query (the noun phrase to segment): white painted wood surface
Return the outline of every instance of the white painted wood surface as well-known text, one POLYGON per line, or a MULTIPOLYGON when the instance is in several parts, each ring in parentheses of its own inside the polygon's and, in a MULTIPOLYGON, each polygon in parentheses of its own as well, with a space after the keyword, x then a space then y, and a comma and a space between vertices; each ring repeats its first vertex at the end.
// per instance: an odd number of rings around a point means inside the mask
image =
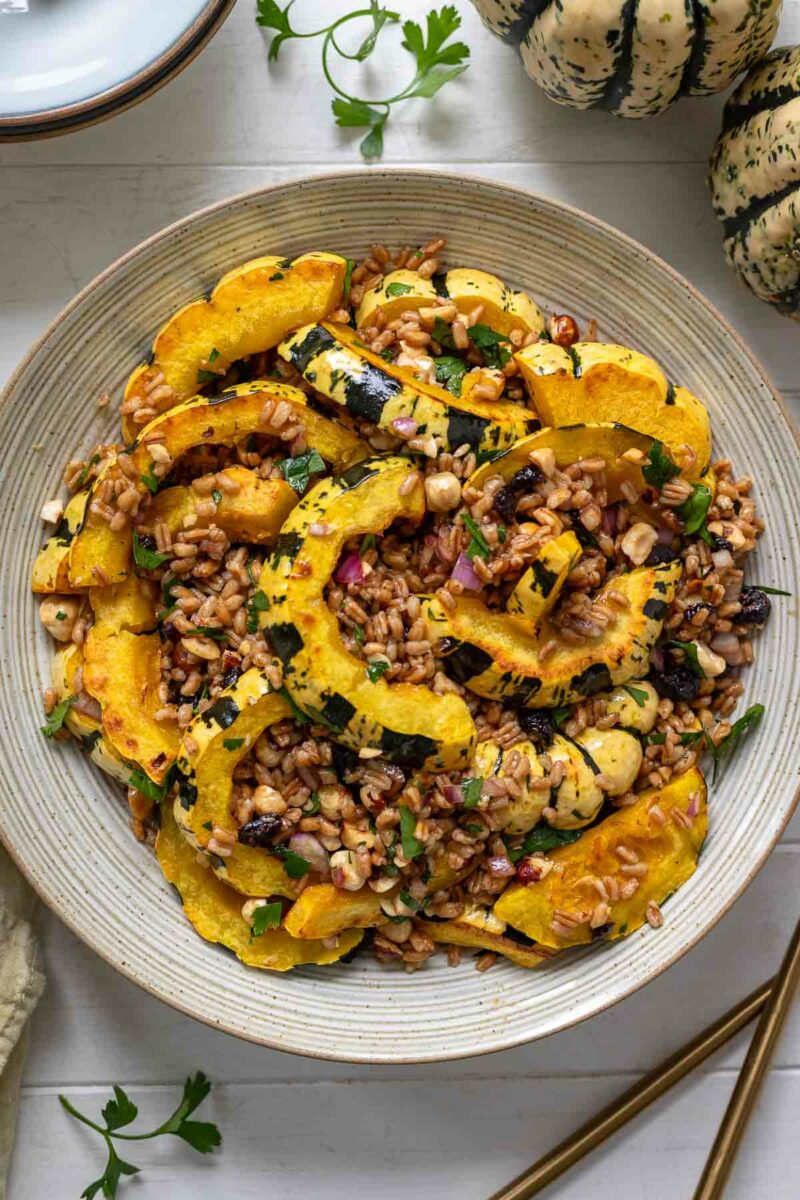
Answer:
MULTIPOLYGON (((113 1081, 128 1087, 147 1118, 168 1111, 186 1074, 201 1067, 216 1081, 207 1115, 222 1125, 226 1146, 213 1160, 203 1160, 177 1142, 143 1144, 131 1156, 145 1171, 119 1194, 151 1198, 302 1196, 343 1200, 353 1194, 481 1199, 776 969, 797 913, 800 816, 755 883, 704 943, 657 981, 600 1018, 546 1041, 490 1057, 441 1066, 371 1069, 299 1059, 236 1042, 166 1008, 112 972, 47 913, 39 915, 49 974, 49 988, 35 1019, 8 1200, 75 1197, 101 1170, 98 1140, 61 1113, 55 1095, 67 1091, 80 1108, 97 1111, 113 1081)), ((81 286, 122 252, 175 218, 216 199, 263 183, 359 163, 354 141, 332 127, 315 43, 291 43, 272 75, 253 18, 253 0, 242 0, 218 38, 184 74, 143 105, 105 124, 69 137, 0 150, 0 375, 5 378, 36 336, 81 286)), ((747 339, 800 417, 798 327, 774 315, 737 285, 721 257, 720 235, 705 194, 705 162, 719 124, 720 98, 682 105, 652 123, 620 123, 603 115, 558 109, 534 90, 511 53, 484 32, 466 0, 459 0, 474 64, 463 81, 446 89, 435 104, 410 106, 390 122, 384 161, 463 170, 550 194, 609 220, 660 253, 712 299, 747 339)), ((690 1197, 747 1044, 743 1038, 551 1191, 565 1200, 679 1200, 690 1197)), ((729 1200, 797 1200, 800 1160, 795 1122, 800 1099, 800 1011, 784 1036, 728 1190, 729 1200)), ((780 42, 800 39, 800 2, 787 0, 780 42)), ((298 0, 297 15, 308 23, 345 5, 298 0)), ((385 69, 393 73, 404 58, 395 41, 385 69)), ((422 15, 427 3, 403 0, 404 15, 422 15)))

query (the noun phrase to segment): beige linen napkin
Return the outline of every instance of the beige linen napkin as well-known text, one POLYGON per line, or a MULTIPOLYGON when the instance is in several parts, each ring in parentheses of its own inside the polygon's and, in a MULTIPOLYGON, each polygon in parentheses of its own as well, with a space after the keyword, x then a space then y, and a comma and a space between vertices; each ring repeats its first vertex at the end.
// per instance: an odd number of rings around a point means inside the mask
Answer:
POLYGON ((20 1083, 26 1048, 28 1019, 44 987, 44 979, 37 944, 28 919, 33 909, 34 897, 0 845, 0 1200, 5 1196, 6 1177, 13 1139, 20 1083))

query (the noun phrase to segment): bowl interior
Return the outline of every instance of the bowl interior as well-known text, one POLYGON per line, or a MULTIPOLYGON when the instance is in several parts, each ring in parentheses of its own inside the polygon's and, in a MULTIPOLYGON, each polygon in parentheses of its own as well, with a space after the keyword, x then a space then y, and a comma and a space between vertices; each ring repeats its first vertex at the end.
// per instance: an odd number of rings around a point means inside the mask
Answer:
POLYGON ((16 860, 49 905, 87 942, 128 977, 187 1013, 236 1034, 285 1050, 357 1061, 388 1062, 444 1059, 504 1048, 557 1031, 614 1003, 674 961, 715 923, 756 871, 776 841, 793 808, 800 713, 786 698, 797 694, 800 659, 792 601, 776 600, 768 633, 758 641, 756 666, 748 671, 742 707, 759 700, 767 707, 760 727, 730 764, 710 797, 710 834, 696 875, 667 903, 665 928, 572 954, 532 973, 502 963, 486 974, 435 962, 413 977, 359 960, 349 966, 299 970, 284 976, 250 970, 194 935, 150 854, 133 840, 120 794, 73 746, 51 745, 41 737, 40 695, 49 678, 51 644, 39 626, 28 586, 30 562, 44 535, 39 515, 42 503, 57 492, 62 462, 115 433, 116 421, 96 408, 96 397, 107 389, 117 401, 129 371, 146 355, 155 330, 177 307, 205 292, 229 268, 255 255, 332 249, 357 257, 375 241, 416 245, 439 233, 449 236, 449 263, 478 265, 530 291, 545 308, 597 319, 601 339, 626 343, 654 355, 670 376, 702 397, 712 411, 716 450, 756 479, 755 494, 768 528, 755 557, 752 579, 792 592, 800 555, 794 524, 800 469, 795 431, 762 372, 730 328, 684 280, 623 235, 559 203, 482 181, 420 172, 371 170, 294 182, 239 197, 188 218, 135 249, 87 288, 57 320, 9 384, 0 413, 0 568, 4 600, 0 629, 0 832, 16 860))

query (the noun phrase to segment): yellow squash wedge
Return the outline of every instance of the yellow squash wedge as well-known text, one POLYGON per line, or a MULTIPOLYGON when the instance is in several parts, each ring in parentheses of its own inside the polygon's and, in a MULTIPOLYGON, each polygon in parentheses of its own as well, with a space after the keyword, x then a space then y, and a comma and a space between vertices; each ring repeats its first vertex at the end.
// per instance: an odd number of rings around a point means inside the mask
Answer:
POLYGON ((386 899, 386 894, 380 895, 367 887, 354 892, 339 889, 329 883, 310 884, 291 907, 284 920, 284 929, 293 936, 301 939, 334 937, 349 929, 373 927, 386 923, 387 919, 381 909, 381 901, 386 899))
POLYGON ((597 595, 596 602, 602 604, 611 590, 627 597, 630 606, 621 610, 608 601, 607 608, 618 615, 600 639, 587 639, 576 645, 561 639, 558 627, 545 617, 536 631, 526 630, 517 618, 488 609, 481 599, 460 597, 451 612, 435 596, 426 598, 422 610, 430 640, 445 639, 446 669, 453 678, 479 695, 536 708, 568 704, 647 674, 649 652, 657 638, 683 568, 677 561, 650 567, 641 567, 611 579, 597 595), (540 648, 554 639, 556 647, 541 661, 540 648))
POLYGON ((365 533, 379 534, 395 521, 420 522, 425 510, 424 490, 419 482, 403 495, 403 484, 416 473, 414 463, 405 457, 389 456, 364 461, 338 478, 322 480, 311 489, 287 519, 272 556, 265 563, 260 582, 269 606, 259 617, 283 666, 286 685, 298 707, 328 728, 335 739, 356 750, 378 750, 387 760, 432 771, 464 769, 470 761, 475 744, 475 727, 464 701, 454 693, 439 695, 424 686, 405 683, 388 684, 382 677, 371 681, 365 662, 346 651, 335 614, 325 604, 324 591, 333 574, 346 540, 365 533))
POLYGON ((442 439, 445 448, 454 451, 465 444, 478 454, 493 454, 512 445, 531 429, 531 415, 525 408, 504 400, 490 401, 477 399, 467 387, 458 397, 436 384, 423 383, 414 376, 410 369, 387 362, 367 349, 348 326, 324 323, 304 327, 293 334, 279 348, 279 353, 296 367, 316 390, 354 416, 365 419, 390 433, 396 432, 393 422, 402 418, 411 418, 417 423, 419 436, 431 434, 442 439))
MULTIPOLYGON (((78 742, 94 764, 105 773, 127 785, 132 772, 131 768, 118 753, 108 738, 104 735, 101 721, 71 705, 66 711, 64 725, 78 742)), ((59 701, 75 696, 82 690, 79 675, 83 669, 83 649, 71 642, 59 649, 53 657, 51 680, 59 701)))
POLYGON ((675 453, 681 445, 689 445, 696 455, 694 467, 686 473, 688 478, 698 479, 707 468, 711 457, 711 432, 709 415, 703 404, 685 388, 673 386, 653 359, 623 346, 593 342, 577 343, 568 350, 554 344, 536 343, 516 353, 514 357, 527 384, 537 413, 544 426, 568 426, 588 422, 619 422, 661 441, 675 453))
POLYGON ((66 505, 62 519, 54 532, 41 549, 33 563, 31 583, 32 591, 37 594, 50 594, 54 593, 67 594, 80 590, 72 586, 69 577, 69 547, 83 520, 89 491, 75 493, 66 505))
POLYGON ((467 907, 460 917, 446 921, 418 921, 418 928, 436 943, 457 946, 500 954, 519 966, 532 969, 545 961, 552 953, 534 945, 525 945, 506 936, 507 924, 497 918, 492 911, 475 905, 467 907))
MULTIPOLYGON (((130 482, 145 496, 149 493, 147 481, 159 476, 150 450, 153 445, 160 444, 173 462, 195 447, 206 445, 233 445, 254 432, 279 437, 282 425, 272 425, 269 413, 262 419, 267 402, 288 405, 293 417, 303 425, 307 440, 334 469, 344 469, 368 455, 369 447, 349 429, 307 406, 303 392, 287 385, 266 381, 240 385, 215 398, 198 397, 174 408, 152 421, 124 452, 130 482)), ((103 518, 92 510, 91 496, 85 519, 70 546, 69 577, 73 587, 96 586, 98 582, 115 583, 125 578, 130 567, 132 544, 131 531, 114 532, 103 518), (98 567, 105 578, 98 580, 98 567)), ((99 478, 119 478, 123 468, 114 460, 99 478)))
MULTIPOLYGON (((286 518, 299 499, 297 492, 284 480, 262 479, 253 471, 241 466, 232 466, 225 469, 225 475, 239 487, 237 493, 221 492, 212 522, 232 540, 269 545, 275 541, 286 518)), ((195 515, 198 503, 204 498, 191 486, 176 486, 159 491, 147 512, 143 528, 147 530, 152 529, 157 521, 165 522, 172 535, 184 528, 184 520, 195 515)))
POLYGON ((554 607, 568 575, 582 555, 582 548, 574 533, 567 531, 545 544, 536 556, 530 567, 525 571, 513 589, 506 606, 508 613, 524 621, 528 626, 536 626, 554 607))
POLYGON ((423 279, 415 271, 397 270, 386 275, 380 283, 366 291, 358 308, 356 318, 358 327, 363 328, 371 324, 377 309, 381 309, 385 315, 387 323, 397 318, 406 310, 415 311, 422 307, 431 306, 437 296, 450 301, 466 316, 480 304, 484 307, 479 321, 505 336, 514 331, 539 334, 544 328, 544 319, 540 309, 525 292, 512 290, 497 276, 475 268, 455 268, 429 279, 423 279))
MULTIPOLYGON (((335 254, 310 253, 293 261, 270 255, 247 262, 222 277, 208 299, 195 300, 179 309, 159 332, 153 343, 151 363, 136 367, 128 381, 125 394, 126 408, 138 401, 142 407, 164 411, 194 396, 204 384, 213 383, 234 361, 273 347, 293 328, 326 317, 341 301, 347 260, 335 254)), ((129 441, 139 432, 130 412, 123 420, 123 432, 129 441)))
POLYGON ((530 454, 536 450, 553 450, 556 466, 562 469, 584 458, 602 457, 606 463, 605 470, 609 504, 621 498, 620 485, 626 481, 632 482, 641 491, 645 486, 641 471, 641 464, 646 462, 655 439, 619 424, 587 424, 554 428, 546 427, 517 442, 511 449, 478 467, 466 484, 479 490, 490 477, 500 475, 507 484, 524 467, 531 463, 530 454), (633 463, 622 457, 629 452, 639 452, 641 459, 633 463))
POLYGON ((242 915, 242 896, 217 878, 213 871, 199 863, 195 852, 181 834, 168 805, 162 805, 161 826, 156 843, 156 854, 164 876, 178 890, 185 915, 198 934, 209 942, 218 943, 232 951, 245 965, 278 971, 286 971, 304 964, 326 965, 337 961, 356 947, 364 936, 361 930, 350 930, 342 934, 335 948, 326 948, 321 941, 295 939, 282 928, 268 930, 259 936, 253 936, 251 927, 242 915))
POLYGON ((267 849, 236 842, 229 857, 222 857, 209 851, 208 846, 216 828, 231 834, 239 830, 230 809, 235 768, 256 742, 260 734, 272 724, 291 716, 291 708, 282 696, 274 692, 264 675, 254 667, 218 696, 213 705, 189 725, 176 756, 180 779, 174 806, 174 817, 183 834, 195 849, 207 854, 216 874, 236 891, 252 897, 297 896, 304 881, 288 877, 280 858, 267 849))
POLYGON ((511 884, 494 905, 494 914, 538 943, 554 949, 591 942, 594 933, 588 924, 600 897, 591 883, 591 877, 611 877, 622 887, 636 877, 624 871, 627 860, 615 850, 620 845, 634 853, 648 871, 631 897, 609 901, 608 936, 612 940, 633 932, 644 924, 649 902, 660 904, 693 874, 707 830, 706 785, 700 770, 693 768, 659 788, 643 791, 634 804, 616 811, 574 843, 553 850, 547 857, 558 867, 530 885, 511 884), (568 913, 579 922, 570 934, 554 932, 552 924, 557 912, 568 913), (690 814, 692 820, 689 828, 672 820, 672 810, 690 814), (667 821, 662 825, 651 815, 649 809, 655 803, 667 821))
POLYGON ((104 733, 121 757, 134 762, 156 783, 162 784, 174 760, 178 745, 178 733, 174 721, 156 721, 155 714, 162 706, 158 693, 161 680, 161 641, 157 632, 146 632, 156 625, 154 587, 148 581, 132 576, 122 584, 90 591, 90 598, 96 622, 87 636, 84 648, 83 684, 85 689, 101 706, 104 733))

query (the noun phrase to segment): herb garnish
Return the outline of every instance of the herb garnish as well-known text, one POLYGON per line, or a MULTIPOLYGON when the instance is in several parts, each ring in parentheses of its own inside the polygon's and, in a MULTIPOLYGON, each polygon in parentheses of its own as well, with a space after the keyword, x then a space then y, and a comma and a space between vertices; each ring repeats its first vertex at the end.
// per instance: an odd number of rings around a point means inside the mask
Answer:
POLYGON ((754 704, 732 725, 730 731, 720 743, 715 744, 706 732, 705 736, 706 746, 713 758, 712 784, 716 784, 719 771, 723 758, 728 757, 734 752, 740 740, 746 733, 757 725, 763 715, 766 707, 762 704, 754 704))
POLYGON ((139 537, 139 533, 133 532, 133 555, 135 564, 145 570, 151 570, 159 567, 171 557, 168 553, 163 554, 151 549, 143 537, 139 537))
POLYGON ((684 654, 687 664, 695 675, 703 680, 707 677, 699 662, 698 649, 697 643, 693 642, 687 642, 673 639, 664 644, 666 648, 675 648, 681 650, 684 654))
POLYGON ((572 710, 572 706, 568 705, 557 707, 551 710, 551 713, 554 724, 559 727, 567 720, 572 710))
POLYGON ((269 600, 266 594, 262 590, 258 589, 254 593, 247 605, 247 616, 246 629, 248 633, 258 633, 259 625, 258 613, 269 609, 269 600))
POLYGON ((372 683, 377 682, 390 668, 390 664, 387 660, 376 659, 368 662, 366 669, 367 676, 372 683))
POLYGON ((300 878, 308 873, 311 864, 308 860, 284 846, 279 846, 275 848, 275 854, 282 859, 287 875, 292 879, 300 878))
POLYGON ((511 359, 511 352, 507 347, 510 339, 505 335, 500 334, 487 325, 479 323, 468 328, 468 334, 472 342, 481 352, 487 367, 502 370, 511 359))
POLYGON ((279 465, 284 478, 299 495, 303 495, 308 486, 311 475, 325 471, 325 463, 317 450, 313 449, 300 455, 282 460, 279 465))
POLYGON ((582 830, 557 829, 541 822, 527 834, 521 847, 516 848, 509 851, 510 862, 515 863, 524 857, 537 853, 545 853, 560 846, 571 844, 581 837, 582 830))
POLYGON ((467 363, 458 357, 443 355, 433 359, 437 382, 446 387, 451 393, 457 397, 461 395, 464 376, 470 368, 467 363))
POLYGON ((356 265, 356 261, 347 257, 345 273, 343 284, 343 303, 347 304, 349 300, 349 296, 351 285, 352 274, 356 265))
POLYGON ((197 625, 193 632, 197 635, 219 642, 227 640, 228 633, 226 629, 219 627, 204 625, 197 625))
POLYGON ((792 593, 787 591, 759 584, 752 584, 751 586, 766 594, 785 596, 792 596, 792 593))
POLYGON ((152 462, 148 466, 146 472, 140 476, 140 480, 152 494, 156 494, 159 489, 161 481, 159 477, 155 474, 154 465, 152 462))
POLYGON ((401 836, 402 848, 405 859, 409 861, 418 856, 423 851, 423 843, 414 835, 417 821, 416 815, 404 805, 399 805, 401 836))
POLYGON ((472 777, 461 780, 461 787, 463 798, 463 806, 468 809, 476 807, 481 797, 481 793, 484 780, 482 777, 472 777))
POLYGON ((81 1195, 81 1200, 92 1200, 99 1193, 112 1200, 116 1195, 121 1176, 131 1176, 139 1172, 139 1168, 118 1157, 112 1138, 134 1141, 148 1140, 164 1134, 171 1134, 180 1138, 200 1153, 211 1153, 221 1144, 222 1138, 218 1128, 214 1123, 193 1121, 188 1119, 208 1095, 212 1085, 202 1071, 197 1073, 185 1081, 181 1102, 169 1118, 152 1132, 139 1134, 119 1133, 120 1129, 131 1124, 138 1116, 138 1108, 118 1085, 113 1086, 114 1097, 102 1108, 103 1127, 90 1120, 72 1105, 65 1095, 59 1095, 59 1101, 65 1110, 83 1124, 96 1131, 104 1138, 109 1153, 104 1173, 99 1179, 89 1184, 81 1195))
POLYGON ((259 937, 267 931, 280 925, 282 914, 282 906, 280 902, 273 902, 257 906, 254 912, 251 926, 252 938, 259 937))
MULTIPOLYGON (((197 381, 198 385, 203 385, 215 382, 220 378, 220 372, 203 369, 199 369, 197 373, 197 381)), ((216 348, 212 348, 207 360, 209 364, 213 364, 220 356, 219 352, 216 348)))
POLYGON ((490 557, 490 547, 484 535, 476 521, 468 514, 464 513, 462 519, 465 527, 471 535, 471 539, 466 551, 467 556, 471 559, 478 556, 486 560, 490 557))
POLYGON ((53 709, 49 715, 45 725, 41 727, 41 732, 48 738, 52 738, 62 729, 66 715, 69 709, 77 700, 77 696, 71 695, 60 701, 53 709))
POLYGON ((385 287, 385 292, 387 296, 395 298, 411 293, 413 289, 410 285, 397 281, 393 281, 385 287))
POLYGON ((643 689, 635 687, 631 685, 623 685, 624 690, 633 698, 638 707, 644 707, 648 698, 648 693, 643 689))
POLYGON ((680 474, 680 469, 665 451, 662 443, 656 439, 651 447, 648 462, 642 466, 642 475, 647 483, 659 490, 673 478, 680 474))
POLYGON ((343 128, 359 128, 369 130, 359 145, 364 159, 380 158, 383 150, 383 133, 393 105, 412 98, 432 98, 444 85, 467 69, 468 48, 463 42, 448 42, 461 26, 461 19, 454 5, 444 5, 441 9, 428 12, 425 30, 413 20, 402 22, 403 48, 413 55, 416 67, 413 79, 397 93, 380 99, 368 100, 352 96, 340 87, 331 76, 330 51, 349 62, 363 62, 372 54, 379 35, 385 26, 400 22, 400 13, 381 6, 377 0, 369 0, 369 6, 351 11, 325 27, 306 33, 299 32, 292 27, 289 15, 293 0, 283 8, 274 0, 257 0, 257 25, 275 31, 270 45, 269 60, 276 61, 284 41, 323 37, 321 57, 324 76, 336 96, 332 101, 332 109, 337 125, 343 128), (342 50, 336 38, 341 27, 356 19, 369 19, 372 27, 354 53, 342 50))
POLYGON ((86 463, 82 469, 76 481, 76 490, 80 490, 85 484, 91 469, 99 463, 101 459, 100 454, 94 454, 86 463))
POLYGON ((710 543, 712 539, 706 527, 706 517, 712 501, 711 491, 705 484, 694 484, 692 493, 675 511, 677 516, 684 522, 684 533, 687 535, 699 533, 702 539, 710 543))
POLYGON ((153 781, 141 769, 137 768, 132 771, 127 784, 144 795, 155 804, 162 802, 172 785, 172 779, 168 776, 164 783, 160 785, 153 781))
POLYGON ((242 737, 230 738, 223 739, 223 747, 229 751, 234 751, 242 746, 246 739, 242 737))

